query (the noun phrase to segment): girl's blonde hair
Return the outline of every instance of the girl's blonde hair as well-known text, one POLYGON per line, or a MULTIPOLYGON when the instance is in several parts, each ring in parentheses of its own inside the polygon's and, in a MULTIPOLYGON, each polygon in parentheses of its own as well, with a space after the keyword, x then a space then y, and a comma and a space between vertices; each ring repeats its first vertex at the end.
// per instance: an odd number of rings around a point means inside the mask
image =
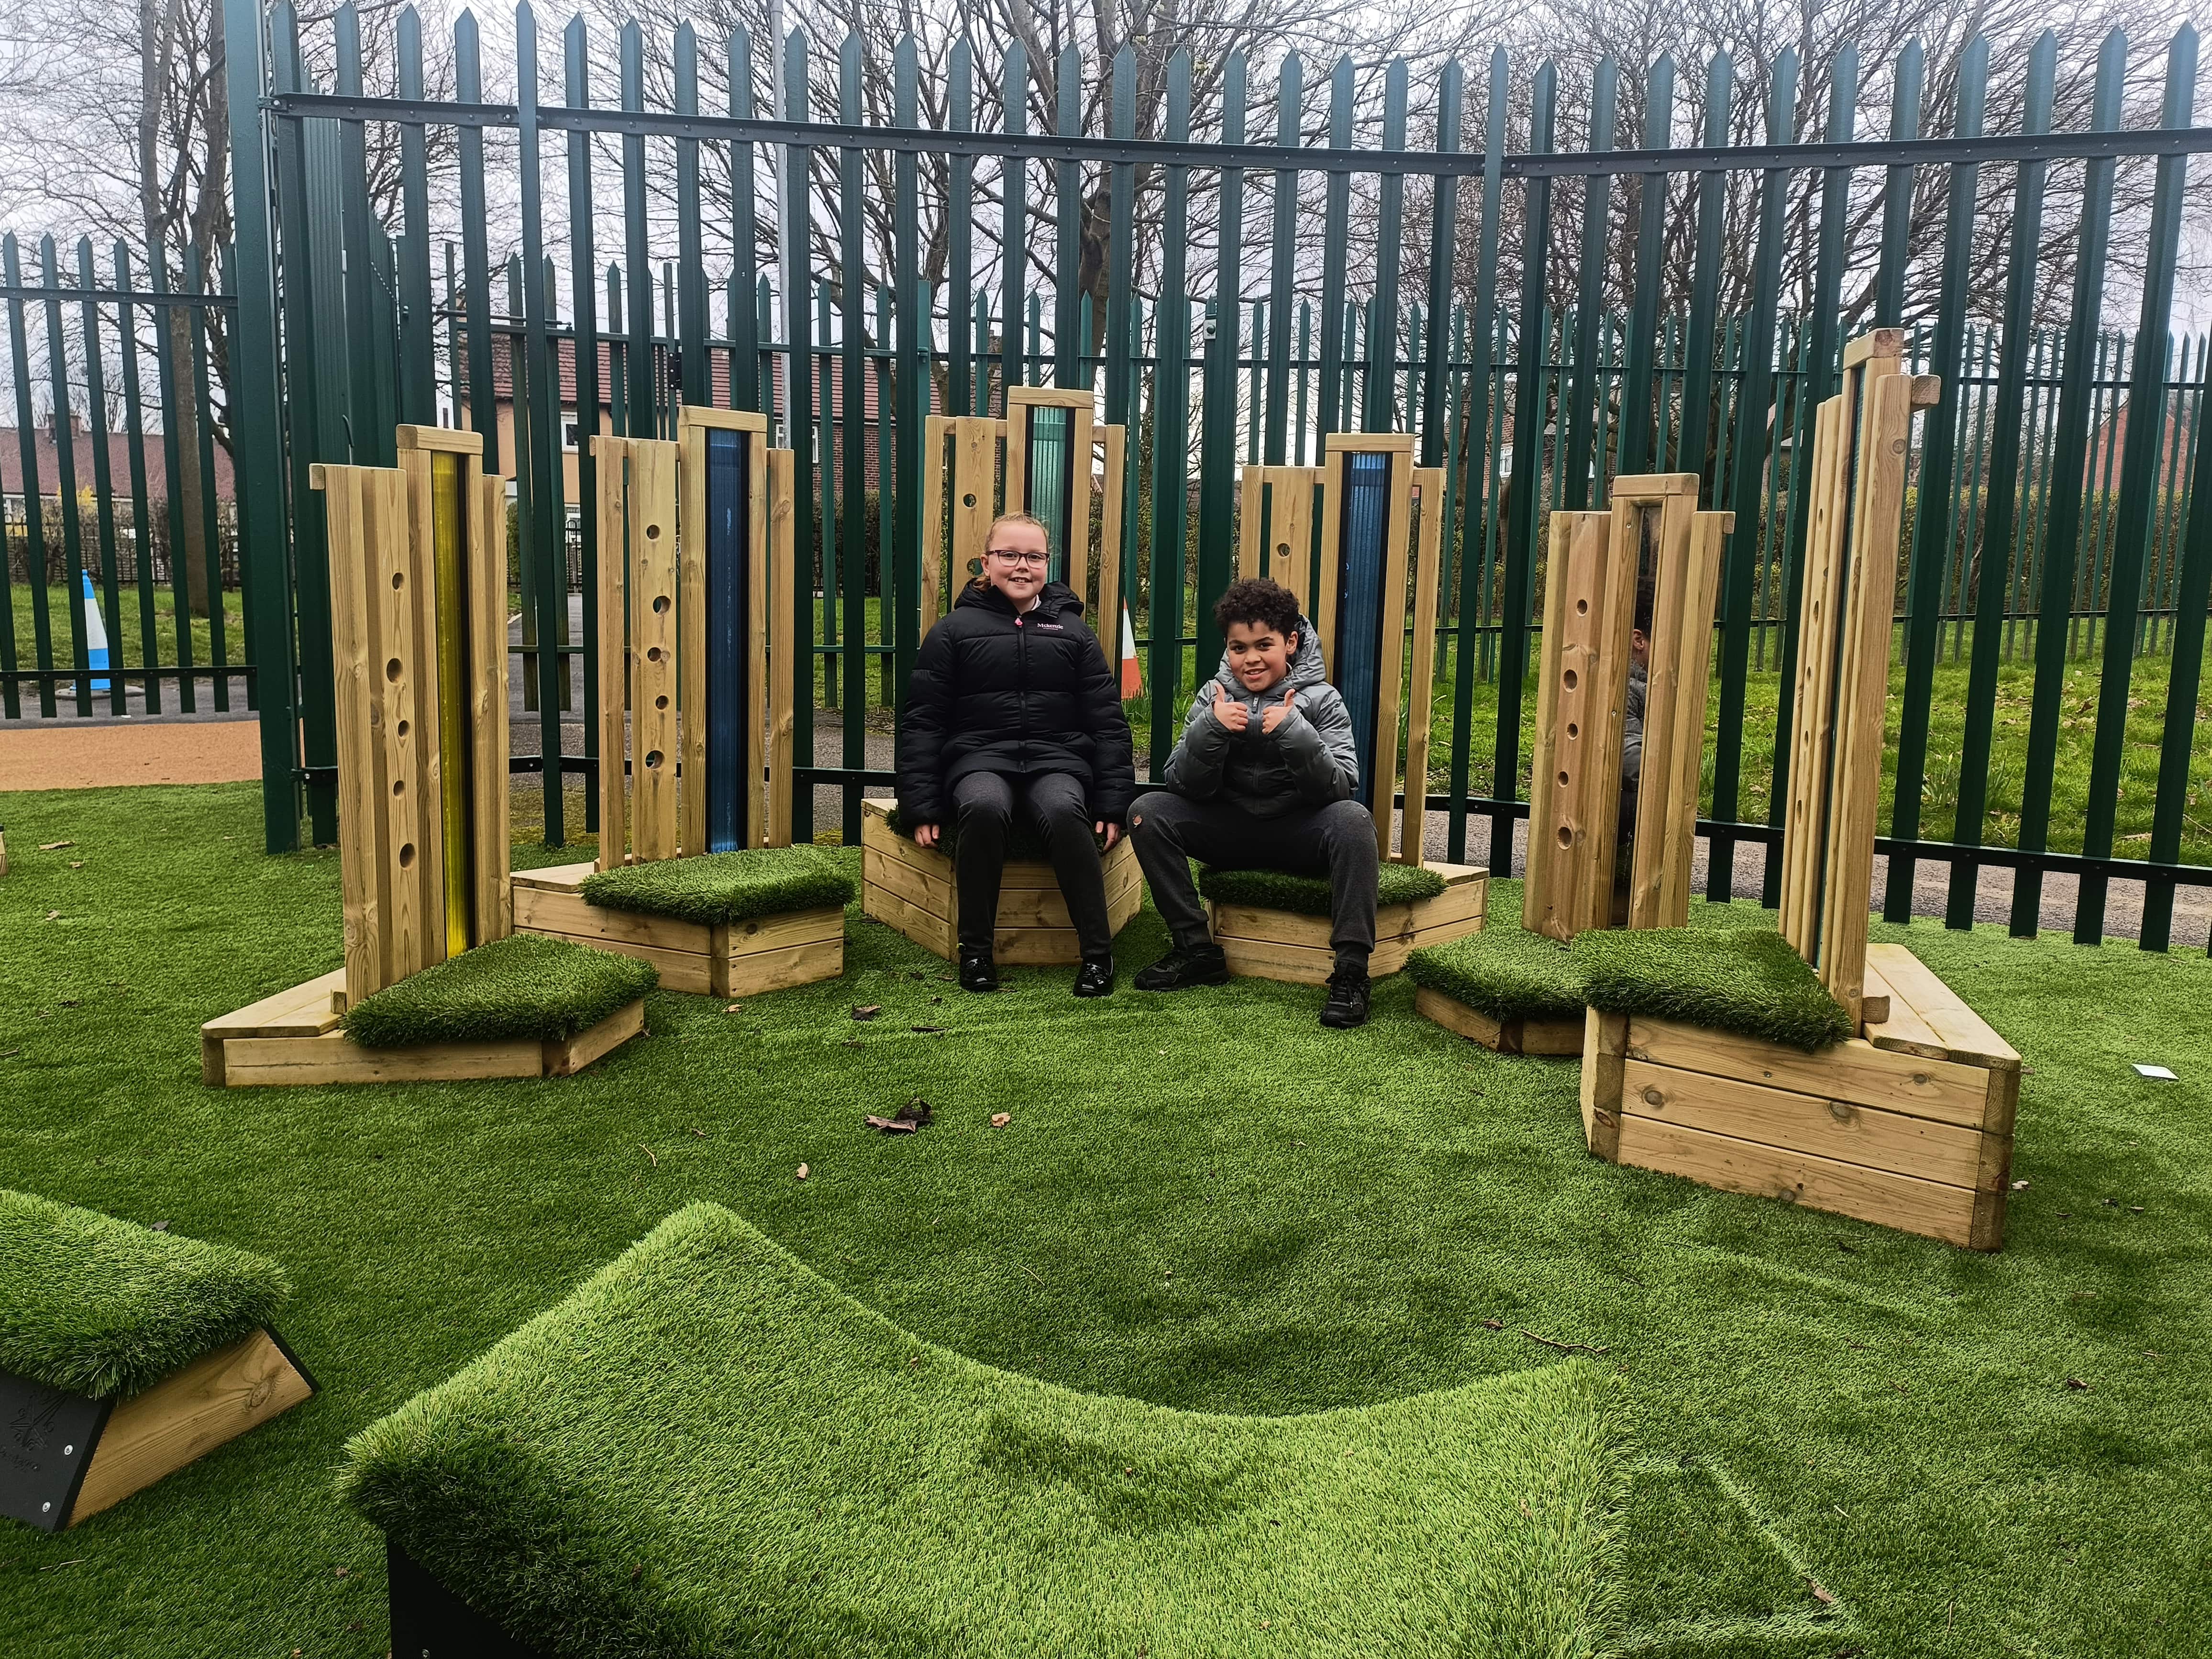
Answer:
POLYGON ((1001 514, 993 520, 987 529, 984 540, 984 551, 993 551, 992 542, 999 529, 1010 525, 1021 525, 1034 527, 1047 538, 1048 545, 1050 534, 1049 529, 1042 520, 1026 512, 1017 511, 1001 514))

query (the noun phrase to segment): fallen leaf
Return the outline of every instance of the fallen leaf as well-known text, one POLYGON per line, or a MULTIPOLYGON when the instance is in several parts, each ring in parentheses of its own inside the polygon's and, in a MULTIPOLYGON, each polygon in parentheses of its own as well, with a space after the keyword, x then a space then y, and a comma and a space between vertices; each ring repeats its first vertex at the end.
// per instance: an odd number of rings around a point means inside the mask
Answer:
POLYGON ((38 850, 44 851, 59 850, 74 847, 76 844, 73 840, 61 840, 54 842, 40 844, 38 850))
POLYGON ((742 1003, 732 1002, 726 1006, 724 1011, 725 1014, 738 1012, 744 1011, 742 1003))
POLYGON ((1011 1122, 1011 1113, 1001 1112, 992 1115, 990 1121, 990 1126, 995 1128, 1006 1127, 1011 1122))
POLYGON ((1808 1578, 1808 1582, 1812 1595, 1824 1607, 1832 1605, 1837 1599, 1834 1595, 1825 1589, 1815 1580, 1808 1578))
POLYGON ((84 867, 84 860, 70 860, 68 866, 73 870, 80 870, 84 867))
POLYGON ((856 1021, 865 1021, 875 1019, 882 1012, 881 1005, 854 1005, 851 1012, 851 1018, 856 1021))
POLYGON ((2030 1185, 2028 1179, 2014 1180, 2011 1184, 2011 1189, 2016 1192, 2027 1190, 2030 1185))
POLYGON ((63 914, 58 908, 47 912, 45 919, 50 921, 61 919, 63 914))
POLYGON ((2091 1385, 2082 1379, 2073 1377, 2064 1379, 2063 1386, 2069 1390, 2078 1391, 2088 1391, 2091 1385))
POLYGON ((1502 1330, 1504 1327, 1503 1322, 1496 1319, 1486 1319, 1480 1322, 1485 1328, 1493 1331, 1502 1330))
POLYGON ((340 1565, 334 1570, 334 1577, 340 1578, 343 1578, 349 1576, 349 1570, 347 1566, 340 1565))
POLYGON ((796 1173, 796 1179, 803 1182, 808 1178, 810 1172, 809 1165, 803 1163, 797 1167, 796 1173))
POLYGON ((868 1126, 884 1132, 910 1133, 917 1130, 920 1126, 915 1122, 869 1115, 865 1117, 865 1121, 868 1126))
POLYGON ((161 1219, 150 1224, 150 1230, 159 1231, 167 1231, 171 1224, 167 1219, 161 1219))

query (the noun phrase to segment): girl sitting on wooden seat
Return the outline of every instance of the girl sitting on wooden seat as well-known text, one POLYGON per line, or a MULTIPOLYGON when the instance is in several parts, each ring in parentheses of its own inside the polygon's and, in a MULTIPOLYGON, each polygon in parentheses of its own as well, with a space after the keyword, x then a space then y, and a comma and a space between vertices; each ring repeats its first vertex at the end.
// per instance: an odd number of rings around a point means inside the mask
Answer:
POLYGON ((1135 789, 1131 734, 1113 673, 1072 589, 1049 580, 1047 527, 1024 513, 998 517, 987 532, 981 570, 921 644, 898 725, 896 775, 900 814, 920 847, 935 847, 949 824, 958 890, 958 974, 963 988, 981 993, 998 989, 993 945, 1009 832, 1018 805, 1042 836, 1080 945, 1082 960, 1073 990, 1079 998, 1109 995, 1114 987, 1112 936, 1097 836, 1113 847, 1135 789))

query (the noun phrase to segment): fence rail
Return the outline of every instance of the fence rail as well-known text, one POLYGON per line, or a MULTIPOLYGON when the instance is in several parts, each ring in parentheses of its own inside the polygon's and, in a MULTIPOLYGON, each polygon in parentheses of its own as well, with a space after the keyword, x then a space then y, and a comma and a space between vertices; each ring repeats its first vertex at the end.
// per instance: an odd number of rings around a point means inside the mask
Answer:
MULTIPOLYGON (((2015 131, 1988 132, 1989 50, 1969 42, 1934 98, 1916 47, 1877 100, 1850 52, 1826 66, 1826 106, 1801 108, 1801 64, 1787 51, 1750 87, 1724 55, 1706 64, 1702 129, 1685 132, 1668 58, 1631 89, 1603 63, 1571 123, 1554 64, 1517 82, 1501 52, 1474 86, 1450 63, 1417 100, 1403 62, 1361 103, 1348 61, 1314 82, 1288 58, 1268 98, 1233 56, 1195 132, 1192 62, 1178 52, 1139 132, 1137 53, 986 65, 954 44, 921 125, 921 57, 910 40, 872 66, 860 45, 623 33, 609 46, 573 21, 549 65, 527 6, 517 11, 513 101, 489 100, 474 19, 455 27, 456 96, 426 100, 412 14, 371 97, 354 12, 336 13, 328 85, 309 78, 293 11, 226 0, 240 234, 217 295, 188 296, 228 333, 221 402, 240 469, 241 567, 269 756, 270 846, 336 832, 328 623, 312 462, 386 462, 396 421, 467 422, 514 478, 522 678, 540 755, 562 755, 565 723, 584 750, 545 771, 544 836, 562 842, 575 811, 559 779, 596 766, 596 484, 587 434, 666 432, 684 402, 767 410, 799 463, 799 555, 817 577, 796 623, 820 671, 795 734, 804 778, 838 788, 848 839, 870 782, 868 705, 898 700, 918 640, 923 415, 996 409, 1010 384, 1092 386, 1133 438, 1121 560, 1146 672, 1140 742, 1164 762, 1190 686, 1219 647, 1206 609, 1231 568, 1238 465, 1311 459, 1330 430, 1409 428, 1447 480, 1437 721, 1449 743, 1427 790, 1456 858, 1486 819, 1493 865, 1505 867, 1521 796, 1547 511, 1599 501, 1616 471, 1697 471, 1710 505, 1736 513, 1721 586, 1706 820, 1714 897, 1740 890, 1737 846, 1772 842, 1782 807, 1813 405, 1833 388, 1846 332, 1909 322, 1912 364, 1944 381, 1915 450, 1899 594, 1887 915, 1910 914, 1917 863, 1948 864, 1947 921, 1972 920, 1981 866, 2012 870, 2014 930, 2035 929, 2046 872, 2077 878, 2076 938, 2102 937, 2112 879, 2142 883, 2142 942, 2165 948, 2176 886, 2212 884, 2198 722, 2212 564, 2212 491, 2198 492, 2212 342, 2172 331, 2189 162, 2212 145, 2195 116, 2196 33, 2168 43, 2156 108, 2130 91, 2128 42, 2105 40, 2078 131, 2054 131, 2055 40, 2025 53, 2015 131), (433 211, 424 139, 453 134, 458 211, 433 211), (1727 143, 1736 103, 1765 112, 1764 143, 1727 143), (884 76, 890 124, 866 119, 862 72, 884 76), (1001 130, 979 130, 983 75, 995 75, 1001 130), (371 141, 398 182, 387 200, 371 185, 371 141), (2130 305, 2113 300, 2115 247, 2130 255, 2130 305), (1103 131, 1083 130, 1085 82, 1100 87, 1103 131), (727 113, 702 104, 710 52, 727 113), (1863 111, 1881 107, 1891 136, 1862 137, 1863 111), (1052 132, 1029 131, 1049 82, 1052 132), (611 67, 618 108, 590 94, 611 67)), ((72 295, 45 249, 41 286, 6 272, 21 427, 30 425, 24 316, 45 313, 52 403, 89 400, 99 354, 80 347, 81 392, 57 315, 143 305, 126 270, 99 293, 87 253, 72 295)), ((124 544, 103 537, 88 568, 114 590, 124 544)))

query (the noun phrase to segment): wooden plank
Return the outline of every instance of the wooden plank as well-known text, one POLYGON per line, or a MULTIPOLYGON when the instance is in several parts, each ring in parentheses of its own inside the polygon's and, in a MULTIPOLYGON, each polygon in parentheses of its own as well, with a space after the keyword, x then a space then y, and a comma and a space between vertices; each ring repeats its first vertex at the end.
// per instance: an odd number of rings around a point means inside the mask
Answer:
POLYGON ((548 891, 573 893, 580 891, 585 879, 602 866, 595 860, 511 872, 510 884, 516 889, 532 888, 548 891))
POLYGON ((1634 852, 1629 889, 1630 927, 1680 927, 1686 924, 1705 722, 1704 687, 1711 651, 1713 589, 1717 570, 1699 564, 1699 552, 1717 559, 1718 538, 1696 537, 1696 474, 1615 480, 1614 500, 1627 493, 1657 508, 1658 527, 1653 566, 1653 611, 1648 639, 1645 701, 1634 852))
POLYGON ((1412 563, 1413 623, 1409 666, 1403 813, 1400 828, 1401 860, 1408 864, 1422 865, 1433 701, 1446 475, 1443 468, 1416 468, 1411 473, 1422 502, 1412 563))
POLYGON ((483 435, 473 429, 429 425, 403 423, 395 426, 395 449, 401 453, 414 450, 446 452, 480 459, 483 451, 483 435))
POLYGON ((574 1037, 544 1042, 542 1058, 544 1077, 562 1077, 574 1074, 644 1030, 644 1004, 641 998, 627 1004, 574 1037))
POLYGON ((1121 635, 1123 516, 1126 481, 1127 428, 1120 423, 1101 425, 1104 452, 1104 469, 1100 514, 1100 562, 1097 610, 1093 622, 1109 672, 1119 686, 1121 635))
POLYGON ((525 888, 517 890, 515 899, 516 924, 522 932, 558 934, 586 942, 623 941, 665 950, 707 954, 711 949, 712 930, 708 925, 675 918, 604 908, 589 903, 579 895, 525 888))
POLYGON ((1523 915, 1526 927, 1563 942, 1610 921, 1628 655, 1624 619, 1634 603, 1633 526, 1623 532, 1624 505, 1612 513, 1554 514, 1547 562, 1547 625, 1539 678, 1539 719, 1523 915))
POLYGON ((204 1023, 202 1033, 222 1038, 235 1036, 319 1034, 342 1014, 346 985, 346 969, 339 969, 278 992, 229 1014, 204 1023), (301 1030, 307 1024, 315 1029, 301 1030))
POLYGON ((661 441, 632 440, 629 459, 629 583, 632 636, 631 713, 635 764, 633 781, 633 849, 640 860, 672 857, 680 846, 677 792, 678 732, 676 702, 678 693, 675 605, 678 574, 674 534, 675 444, 661 441))
POLYGON ((597 434, 591 440, 599 484, 598 564, 597 576, 599 830, 598 867, 605 869, 624 863, 628 848, 627 797, 628 634, 626 622, 627 556, 626 517, 628 441, 597 434))
POLYGON ((1866 440, 1860 448, 1856 498, 1852 513, 1850 572, 1836 722, 1834 768, 1820 955, 1820 976, 1832 995, 1857 1019, 1866 952, 1876 809, 1880 791, 1888 669, 1911 411, 1910 378, 1891 373, 1872 381, 1866 440))
POLYGON ((1638 1016, 1633 1021, 1628 1051, 1632 1057, 1684 1070, 1699 1072, 1979 1128, 1987 1109, 1988 1073, 1942 1060, 1898 1054, 1856 1039, 1811 1054, 1754 1038, 1638 1016))
POLYGON ((939 957, 951 957, 954 936, 949 921, 924 910, 896 893, 871 881, 863 884, 863 914, 894 928, 939 957))
POLYGON ((1619 1161, 1620 1123, 1623 1096, 1626 1059, 1629 1048, 1630 1022, 1626 1016, 1605 1013, 1592 1007, 1585 1012, 1580 1080, 1580 1103, 1587 1144, 1592 1154, 1609 1161, 1619 1161))
MULTIPOLYGON (((392 810, 390 846, 414 845, 410 875, 395 875, 392 972, 402 979, 451 955, 445 879, 447 855, 444 831, 448 758, 445 752, 435 473, 430 454, 416 452, 400 456, 398 510, 390 538, 371 543, 372 587, 382 608, 378 625, 384 650, 399 653, 407 664, 403 693, 413 713, 392 720, 389 731, 412 744, 411 757, 404 762, 387 744, 386 763, 395 781, 404 763, 415 771, 406 791, 379 795, 392 810)), ((465 792, 468 773, 465 754, 452 757, 453 787, 465 792)), ((465 518, 465 481, 456 477, 457 504, 465 518)), ((465 725, 465 687, 453 688, 465 725)))
MULTIPOLYGON (((747 570, 745 649, 748 718, 739 746, 738 821, 748 846, 787 844, 787 833, 781 842, 771 842, 769 772, 772 744, 770 702, 772 615, 771 574, 774 560, 769 533, 769 495, 775 471, 763 438, 750 439, 748 533, 750 553, 747 570)), ((684 845, 702 850, 703 839, 684 845)))
POLYGON ((112 1410, 87 1468, 69 1521, 73 1527, 308 1398, 314 1390, 264 1329, 257 1331, 197 1358, 142 1392, 119 1401, 112 1410))
POLYGON ((369 717, 377 696, 369 678, 374 671, 374 631, 362 501, 362 469, 319 465, 313 475, 325 498, 327 566, 331 593, 337 796, 341 833, 341 878, 344 948, 349 987, 364 997, 385 983, 380 890, 383 866, 362 843, 364 828, 373 838, 383 813, 373 799, 378 745, 369 717))
POLYGON ((844 936, 845 911, 842 906, 828 906, 731 922, 718 931, 722 936, 719 951, 733 963, 757 953, 830 941, 842 941, 844 936))
POLYGON ((319 1037, 233 1039, 226 1042, 224 1057, 227 1086, 253 1086, 463 1080, 539 1076, 542 1045, 533 1040, 434 1044, 401 1049, 368 1049, 337 1031, 319 1037))
POLYGON ((1005 435, 1006 422, 976 416, 954 421, 952 501, 950 516, 952 563, 948 572, 948 605, 969 580, 969 562, 981 558, 988 526, 997 514, 996 495, 1000 449, 1005 435))
POLYGON ((1240 474, 1237 549, 1236 572, 1237 580, 1250 580, 1264 576, 1265 544, 1263 538, 1264 496, 1268 469, 1255 465, 1247 465, 1240 474))
POLYGON ((1897 328, 1874 328, 1845 343, 1842 351, 1841 366, 1846 371, 1855 368, 1874 358, 1880 357, 1897 358, 1903 351, 1904 330, 1897 328))
POLYGON ((842 933, 834 939, 816 940, 725 958, 724 975, 714 988, 717 995, 733 997, 753 996, 838 977, 843 969, 844 943, 842 933))
POLYGON ((1816 409, 1814 447, 1809 483, 1808 528, 1802 596, 1798 675, 1794 694, 1779 925, 1785 937, 1808 963, 1815 960, 1827 779, 1825 762, 1832 722, 1832 672, 1839 594, 1841 538, 1847 503, 1844 484, 1850 433, 1846 404, 1840 394, 1825 401, 1816 409))
POLYGON ((510 749, 509 662, 507 639, 506 583, 507 505, 504 477, 472 471, 475 509, 468 526, 471 836, 474 940, 480 945, 505 937, 512 931, 508 876, 511 859, 509 752, 510 749))
POLYGON ((864 863, 864 879, 949 925, 955 906, 953 890, 949 882, 936 878, 906 862, 892 857, 878 857, 870 848, 864 863))
MULTIPOLYGON (((708 543, 706 434, 687 409, 679 413, 678 426, 677 508, 674 520, 675 608, 672 629, 653 630, 649 637, 668 640, 674 650, 677 716, 675 723, 677 843, 696 852, 707 847, 707 608, 706 556, 708 543)), ((739 799, 738 823, 744 826, 749 791, 739 799)))
POLYGON ((768 450, 768 545, 771 572, 767 638, 771 668, 768 717, 768 823, 763 845, 783 847, 792 845, 794 794, 795 711, 801 667, 796 640, 796 612, 799 602, 794 548, 795 503, 795 460, 793 450, 768 450))
POLYGON ((1866 981, 1861 1000, 1861 1018, 1863 1023, 1881 1024, 1890 1018, 1892 1012, 1892 1000, 1886 981, 1882 979, 1870 961, 1866 970, 1866 981))
POLYGON ((1414 1007, 1417 1013, 1471 1041, 1502 1053, 1518 1053, 1516 1022, 1500 1021, 1426 986, 1416 988, 1414 1007))
POLYGON ((1656 1065, 1631 1057, 1625 1065, 1623 1106, 1629 1114, 1789 1150, 1962 1187, 1976 1185, 1985 1135, 1973 1128, 1746 1081, 1656 1065))
POLYGON ((1319 948, 1226 935, 1216 939, 1223 950, 1231 975, 1239 977, 1261 977, 1288 982, 1322 984, 1334 968, 1334 951, 1326 947, 1319 948))
POLYGON ((1978 1192, 1970 1248, 1995 1250, 2002 1246, 2010 1176, 2014 1123, 2021 1080, 2019 1071, 1993 1070, 1990 1073, 1990 1095, 1976 1184, 1978 1192))
POLYGON ((1622 1118, 1619 1162, 1686 1177, 1711 1188, 1781 1200, 1967 1247, 1972 1244, 1976 1194, 1967 1188, 1826 1158, 1811 1153, 1773 1147, 1630 1114, 1622 1118))
MULTIPOLYGON (((1932 1056, 1997 1071, 2018 1073, 2022 1063, 2019 1053, 1902 944, 1875 944, 1868 946, 1869 967, 1878 972, 1892 994, 1892 1022, 1900 1022, 1908 1012, 1942 1052, 1932 1056)), ((1895 1048, 1905 1052, 1921 1052, 1893 1040, 1887 1024, 1870 1024, 1867 1038, 1878 1048, 1895 1048)))

